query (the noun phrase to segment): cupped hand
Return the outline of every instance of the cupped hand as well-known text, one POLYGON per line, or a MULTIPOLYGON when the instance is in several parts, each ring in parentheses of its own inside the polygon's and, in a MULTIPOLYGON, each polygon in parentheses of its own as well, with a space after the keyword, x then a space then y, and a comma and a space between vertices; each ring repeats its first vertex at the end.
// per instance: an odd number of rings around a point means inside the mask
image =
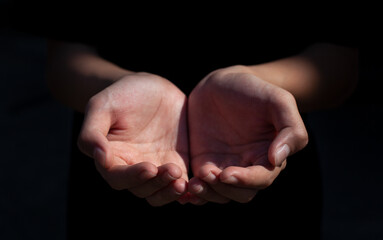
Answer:
POLYGON ((110 186, 117 190, 127 189, 137 196, 146 199, 152 206, 160 206, 178 199, 187 192, 188 170, 188 144, 186 110, 186 96, 170 82, 156 75, 145 73, 135 73, 124 77, 91 98, 88 104, 83 125, 78 142, 79 148, 86 154, 95 159, 97 169, 110 186))
POLYGON ((239 202, 248 202, 255 196, 258 190, 268 187, 285 167, 287 157, 303 148, 308 143, 308 136, 293 96, 288 92, 257 77, 247 68, 243 66, 235 66, 229 68, 217 70, 205 77, 192 92, 189 98, 188 111, 188 116, 190 140, 191 166, 194 176, 189 183, 189 191, 194 195, 194 204, 201 204, 208 201, 223 203, 233 200, 239 202))

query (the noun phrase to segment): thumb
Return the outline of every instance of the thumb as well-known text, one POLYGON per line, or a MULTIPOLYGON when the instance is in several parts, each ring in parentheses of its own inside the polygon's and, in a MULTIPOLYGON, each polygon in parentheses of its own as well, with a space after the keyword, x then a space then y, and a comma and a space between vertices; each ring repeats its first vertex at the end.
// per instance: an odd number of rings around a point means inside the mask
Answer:
POLYGON ((275 166, 281 166, 287 157, 297 152, 302 149, 307 145, 308 141, 308 134, 306 130, 305 125, 301 117, 298 109, 296 103, 295 98, 290 93, 282 95, 276 102, 276 106, 272 110, 272 118, 273 124, 277 133, 269 148, 268 154, 269 162, 275 166))
POLYGON ((89 110, 86 114, 84 120, 78 139, 77 144, 79 148, 82 152, 90 157, 94 158, 99 164, 105 168, 109 168, 112 164, 111 163, 112 155, 108 140, 106 137, 109 131, 111 124, 110 118, 108 114, 104 112, 89 110))
POLYGON ((303 124, 298 125, 293 127, 288 127, 284 128, 280 131, 279 131, 277 135, 271 144, 269 150, 268 155, 270 163, 276 166, 281 166, 284 160, 289 156, 297 152, 302 149, 307 145, 308 141, 308 135, 306 130, 303 124))

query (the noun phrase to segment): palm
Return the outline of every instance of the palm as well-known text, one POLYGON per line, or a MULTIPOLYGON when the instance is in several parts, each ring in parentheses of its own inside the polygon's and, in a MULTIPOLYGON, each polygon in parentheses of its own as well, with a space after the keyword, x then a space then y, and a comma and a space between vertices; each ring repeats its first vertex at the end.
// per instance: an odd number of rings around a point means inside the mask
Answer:
MULTIPOLYGON (((193 160, 192 165, 196 167, 206 162, 213 163, 222 169, 231 166, 235 166, 246 167, 256 165, 268 165, 268 150, 271 143, 275 136, 276 132, 272 122, 271 116, 267 108, 267 99, 259 95, 253 93, 249 88, 248 81, 254 81, 247 77, 233 81, 229 81, 229 79, 220 79, 220 82, 206 82, 203 87, 198 90, 194 94, 190 101, 190 105, 191 149, 193 160)), ((255 86, 251 89, 255 89, 262 86, 255 86)))
POLYGON ((112 90, 114 96, 119 96, 113 102, 114 106, 111 107, 115 120, 111 127, 107 136, 114 154, 116 160, 131 165, 141 162, 150 162, 157 166, 169 163, 174 163, 182 167, 182 170, 186 172, 187 160, 187 146, 186 123, 184 106, 185 100, 183 96, 178 92, 172 93, 172 89, 168 89, 173 85, 155 86, 162 84, 155 81, 140 79, 135 83, 130 82, 128 88, 116 86, 116 90, 112 90))
POLYGON ((187 160, 188 152, 185 111, 184 109, 185 97, 172 85, 166 82, 145 78, 141 79, 130 79, 120 84, 116 84, 110 91, 114 99, 109 107, 113 113, 114 120, 107 135, 115 160, 122 164, 131 165, 142 162, 151 162, 156 166, 160 166, 169 163, 174 163, 180 167, 183 172, 183 176, 187 174, 187 160))
POLYGON ((152 204, 163 204, 177 197, 174 190, 181 194, 184 190, 184 184, 187 180, 188 152, 188 143, 186 113, 186 96, 172 84, 166 80, 155 75, 140 73, 127 76, 95 95, 89 102, 88 108, 79 141, 80 148, 87 154, 95 158, 97 167, 101 174, 112 187, 118 189, 128 189, 138 196, 145 197, 152 204), (98 149, 102 149, 101 153, 94 151, 98 149), (184 181, 174 180, 180 178, 184 181), (173 183, 166 188, 171 181, 173 183))
POLYGON ((286 91, 256 77, 244 67, 233 67, 215 71, 202 80, 189 97, 188 113, 189 118, 191 166, 195 177, 190 180, 189 189, 192 194, 191 201, 197 205, 207 201, 222 203, 232 200, 239 202, 248 202, 255 196, 259 189, 264 189, 272 183, 286 164, 285 160, 288 155, 304 147, 307 142, 307 135, 293 96, 286 91))

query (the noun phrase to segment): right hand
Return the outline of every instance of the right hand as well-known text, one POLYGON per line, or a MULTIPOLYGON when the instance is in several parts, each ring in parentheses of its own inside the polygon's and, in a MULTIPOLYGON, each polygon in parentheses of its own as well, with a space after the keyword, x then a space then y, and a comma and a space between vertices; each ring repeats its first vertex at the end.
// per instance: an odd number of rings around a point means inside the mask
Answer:
POLYGON ((234 66, 214 71, 201 81, 191 94, 189 98, 188 113, 190 137, 191 166, 194 176, 189 183, 189 192, 199 198, 192 198, 191 203, 201 204, 207 201, 225 203, 231 200, 243 203, 251 201, 260 189, 268 188, 286 166, 286 158, 305 147, 308 141, 307 131, 299 113, 294 97, 288 92, 255 76, 247 67, 239 66, 234 66))
POLYGON ((135 73, 124 77, 94 96, 89 100, 82 129, 78 141, 80 150, 94 159, 98 171, 111 187, 118 190, 127 189, 138 197, 145 198, 152 206, 159 206, 177 200, 187 192, 188 170, 188 143, 186 113, 186 97, 180 90, 167 80, 155 75, 146 73, 135 73))

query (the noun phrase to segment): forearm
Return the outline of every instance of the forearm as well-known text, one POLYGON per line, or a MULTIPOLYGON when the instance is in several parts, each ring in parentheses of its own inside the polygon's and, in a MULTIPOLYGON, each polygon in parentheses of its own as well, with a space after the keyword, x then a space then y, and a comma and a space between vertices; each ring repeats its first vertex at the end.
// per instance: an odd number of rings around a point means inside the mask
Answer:
POLYGON ((79 44, 56 42, 50 41, 48 47, 47 78, 49 87, 53 95, 60 101, 66 105, 78 111, 83 112, 88 101, 91 97, 125 75, 132 73, 113 64, 105 60, 98 56, 95 50, 87 46, 79 44))
POLYGON ((337 106, 347 99, 354 89, 358 79, 358 50, 329 44, 317 44, 310 47, 300 54, 287 58, 259 65, 249 66, 255 75, 271 83, 281 87, 288 91, 294 95, 301 111, 309 111, 337 106))

